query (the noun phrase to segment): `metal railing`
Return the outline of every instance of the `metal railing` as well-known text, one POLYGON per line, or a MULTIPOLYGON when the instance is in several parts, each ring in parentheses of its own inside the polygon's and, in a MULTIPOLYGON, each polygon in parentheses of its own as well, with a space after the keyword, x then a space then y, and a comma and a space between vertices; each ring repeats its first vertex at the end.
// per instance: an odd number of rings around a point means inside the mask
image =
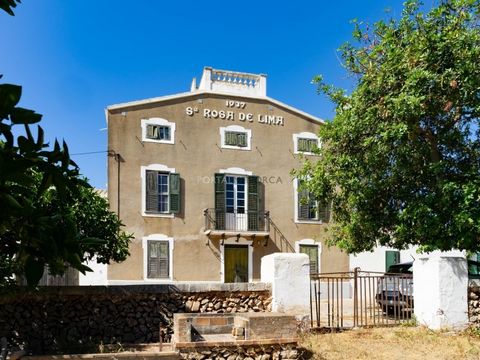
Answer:
POLYGON ((410 320, 413 313, 413 276, 408 274, 381 273, 361 271, 358 268, 351 272, 311 274, 310 288, 311 316, 311 328, 321 328, 340 329, 344 328, 395 325, 410 320))
POLYGON ((215 209, 204 209, 205 225, 205 230, 239 231, 239 232, 243 231, 250 232, 254 231, 269 232, 270 228, 269 212, 249 211, 234 211, 230 212, 222 210, 222 211, 215 209))
POLYGON ((270 234, 270 238, 276 246, 281 252, 288 252, 293 253, 296 251, 295 250, 276 224, 273 221, 271 217, 269 219, 271 232, 270 234))

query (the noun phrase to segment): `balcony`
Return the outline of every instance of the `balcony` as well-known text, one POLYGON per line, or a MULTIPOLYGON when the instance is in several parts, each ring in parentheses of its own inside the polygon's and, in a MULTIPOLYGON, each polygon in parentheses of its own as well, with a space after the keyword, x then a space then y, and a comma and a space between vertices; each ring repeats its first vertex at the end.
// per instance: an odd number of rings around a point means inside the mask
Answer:
POLYGON ((235 236, 239 237, 241 236, 246 238, 253 239, 257 236, 266 238, 269 236, 270 228, 270 223, 269 212, 247 211, 220 211, 216 209, 204 209, 205 225, 205 234, 208 236, 217 236, 222 238, 235 236))

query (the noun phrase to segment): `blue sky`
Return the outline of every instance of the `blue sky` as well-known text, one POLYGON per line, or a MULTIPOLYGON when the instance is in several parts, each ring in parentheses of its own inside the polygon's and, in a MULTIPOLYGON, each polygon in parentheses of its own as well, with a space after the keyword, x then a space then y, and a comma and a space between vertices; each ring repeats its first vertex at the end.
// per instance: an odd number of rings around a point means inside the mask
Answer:
MULTIPOLYGON (((333 114, 332 104, 323 96, 317 94, 311 80, 316 74, 323 74, 327 82, 347 88, 352 84, 341 66, 336 49, 343 43, 351 39, 352 18, 370 22, 401 14, 402 1, 377 0, 373 1, 244 1, 240 2, 218 1, 102 0, 44 0, 40 1, 24 0, 15 11, 15 18, 0 12, 0 73, 4 75, 3 82, 23 85, 21 106, 33 109, 45 116, 41 123, 49 140, 65 138, 72 154, 106 150, 106 138, 104 108, 112 104, 188 91, 193 76, 199 78, 204 66, 255 73, 266 73, 268 77, 267 95, 324 119, 330 119, 333 114)), ((106 154, 73 155, 83 174, 89 178, 95 187, 106 188, 106 154)))

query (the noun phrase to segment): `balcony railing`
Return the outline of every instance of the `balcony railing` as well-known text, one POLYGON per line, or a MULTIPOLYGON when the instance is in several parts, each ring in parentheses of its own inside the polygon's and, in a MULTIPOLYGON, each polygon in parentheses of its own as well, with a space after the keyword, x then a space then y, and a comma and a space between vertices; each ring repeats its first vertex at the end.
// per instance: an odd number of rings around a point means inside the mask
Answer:
POLYGON ((216 231, 249 232, 269 232, 270 223, 269 218, 269 212, 249 211, 228 211, 213 209, 204 209, 205 223, 205 230, 216 231))

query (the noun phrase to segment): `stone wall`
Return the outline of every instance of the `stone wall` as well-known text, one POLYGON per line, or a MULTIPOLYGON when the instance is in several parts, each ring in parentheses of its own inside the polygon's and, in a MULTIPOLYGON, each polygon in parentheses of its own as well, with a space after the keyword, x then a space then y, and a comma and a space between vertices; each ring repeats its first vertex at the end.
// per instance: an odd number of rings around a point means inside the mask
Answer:
POLYGON ((468 305, 469 321, 472 326, 480 327, 480 280, 470 280, 469 284, 468 297, 468 305))
POLYGON ((313 355, 307 350, 298 346, 296 342, 271 342, 265 341, 263 342, 245 342, 241 345, 235 345, 213 344, 210 346, 198 346, 177 348, 181 359, 190 359, 201 360, 205 359, 222 360, 274 360, 287 359, 291 360, 302 359, 309 359, 313 355))
POLYGON ((173 314, 180 312, 199 312, 212 313, 269 311, 271 302, 269 288, 264 284, 205 284, 193 285, 162 285, 70 287, 44 288, 38 293, 19 293, 14 295, 0 297, 0 338, 6 337, 11 345, 25 344, 30 352, 36 354, 68 352, 90 351, 100 344, 159 342, 160 332, 164 342, 169 342, 173 331, 173 314))

